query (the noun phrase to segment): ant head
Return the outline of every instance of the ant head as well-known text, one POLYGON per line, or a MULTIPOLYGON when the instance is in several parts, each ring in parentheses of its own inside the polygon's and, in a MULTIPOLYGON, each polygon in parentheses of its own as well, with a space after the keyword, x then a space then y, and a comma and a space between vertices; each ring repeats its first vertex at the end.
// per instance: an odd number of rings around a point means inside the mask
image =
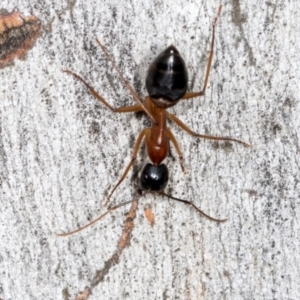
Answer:
POLYGON ((163 164, 156 166, 149 163, 147 164, 146 164, 142 171, 140 180, 141 184, 141 187, 146 190, 155 191, 163 191, 166 186, 168 182, 169 176, 167 165, 163 164))
POLYGON ((176 104, 185 94, 187 90, 188 78, 187 70, 185 63, 178 50, 172 45, 171 45, 162 52, 151 64, 148 70, 146 81, 146 87, 150 97, 154 103, 158 106, 163 108, 167 108, 172 106, 176 104))

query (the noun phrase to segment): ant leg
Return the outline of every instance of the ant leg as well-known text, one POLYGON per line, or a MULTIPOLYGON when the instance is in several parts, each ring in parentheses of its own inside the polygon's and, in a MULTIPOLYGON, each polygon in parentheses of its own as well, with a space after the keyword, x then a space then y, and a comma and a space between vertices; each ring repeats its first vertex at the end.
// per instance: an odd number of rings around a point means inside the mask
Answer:
POLYGON ((161 194, 173 200, 181 202, 191 206, 195 209, 201 214, 208 218, 208 219, 212 221, 219 222, 219 223, 227 221, 227 219, 216 219, 208 215, 201 210, 191 201, 180 199, 169 195, 163 192, 161 194))
POLYGON ((247 147, 251 147, 251 145, 247 143, 237 139, 226 137, 219 137, 215 136, 198 134, 194 132, 189 128, 180 120, 174 115, 167 112, 167 117, 174 122, 185 131, 192 135, 192 136, 197 137, 214 140, 221 141, 231 141, 236 142, 242 144, 247 147))
POLYGON ((139 112, 144 111, 143 108, 139 105, 135 105, 133 106, 122 107, 117 109, 116 108, 116 112, 120 113, 135 112, 139 112))
POLYGON ((142 109, 150 118, 154 123, 155 124, 157 124, 157 122, 154 117, 153 117, 149 111, 145 106, 141 100, 131 86, 123 76, 121 72, 117 66, 116 65, 112 58, 109 54, 105 48, 96 37, 96 41, 104 53, 107 58, 112 64, 115 69, 119 75, 123 83, 129 91, 133 97, 139 104, 142 108, 142 109))
POLYGON ((183 164, 183 155, 181 151, 177 141, 175 137, 171 131, 171 130, 167 128, 167 134, 170 139, 172 142, 179 156, 180 163, 182 170, 183 173, 185 173, 185 170, 183 164))
POLYGON ((132 157, 130 162, 126 168, 122 176, 113 189, 109 195, 107 199, 104 204, 105 206, 108 204, 113 193, 126 177, 130 169, 135 161, 142 141, 147 132, 148 130, 149 132, 149 128, 146 128, 142 130, 142 131, 139 135, 135 145, 132 157))
POLYGON ((212 32, 211 48, 208 59, 204 81, 204 85, 202 91, 198 92, 194 92, 188 93, 185 94, 182 99, 190 99, 196 97, 205 95, 205 92, 207 85, 210 73, 213 56, 214 45, 215 35, 215 29, 216 23, 221 12, 222 6, 221 4, 219 7, 219 9, 217 15, 214 20, 212 32))
POLYGON ((63 70, 63 72, 68 73, 72 75, 84 84, 97 99, 113 112, 120 112, 118 113, 127 112, 133 112, 144 111, 142 107, 143 106, 138 105, 126 107, 124 107, 116 109, 111 106, 103 97, 96 92, 94 88, 87 83, 84 79, 75 73, 69 70, 63 70))

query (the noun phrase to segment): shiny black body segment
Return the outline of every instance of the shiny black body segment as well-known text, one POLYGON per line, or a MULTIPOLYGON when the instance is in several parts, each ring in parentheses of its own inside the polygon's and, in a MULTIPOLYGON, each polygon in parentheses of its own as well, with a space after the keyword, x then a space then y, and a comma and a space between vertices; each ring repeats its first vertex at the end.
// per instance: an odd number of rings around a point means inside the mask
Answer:
POLYGON ((164 164, 162 164, 158 166, 152 165, 151 163, 147 163, 149 164, 146 164, 142 171, 140 180, 142 189, 152 191, 160 191, 164 190, 168 182, 169 176, 168 167, 164 164))
POLYGON ((169 107, 174 105, 186 94, 188 83, 188 74, 187 69, 185 63, 178 50, 172 45, 167 48, 153 61, 149 67, 146 79, 146 87, 150 97, 158 106, 163 107, 169 107))

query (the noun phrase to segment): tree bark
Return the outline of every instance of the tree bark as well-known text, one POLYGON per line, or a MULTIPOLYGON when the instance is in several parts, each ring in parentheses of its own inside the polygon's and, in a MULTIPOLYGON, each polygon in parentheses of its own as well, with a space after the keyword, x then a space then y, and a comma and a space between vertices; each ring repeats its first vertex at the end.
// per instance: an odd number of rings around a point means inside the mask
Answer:
MULTIPOLYGON (((92 227, 68 237, 58 237, 56 233, 68 232, 86 224, 106 211, 103 203, 129 163, 136 139, 141 130, 150 124, 147 117, 138 113, 114 114, 98 101, 83 84, 62 70, 67 69, 81 75, 113 108, 137 104, 95 41, 96 37, 103 43, 126 78, 142 99, 146 96, 145 79, 147 69, 152 60, 170 44, 175 45, 185 60, 189 71, 189 91, 201 91, 209 52, 213 20, 217 13, 219 1, 126 1, 122 0, 86 1, 29 1, 3 0, 0 5, 9 11, 15 9, 23 15, 36 15, 42 23, 41 35, 25 57, 0 70, 0 169, 1 188, 0 247, 0 299, 271 299, 300 299, 299 267, 300 203, 299 139, 300 123, 299 87, 300 69, 300 1, 224 1, 221 15, 216 27, 215 52, 206 95, 192 100, 183 100, 170 110, 195 132, 236 138, 251 143, 252 149, 230 142, 218 142, 194 138, 172 123, 168 124, 178 141, 184 156, 185 175, 181 170, 178 157, 173 145, 166 163, 170 173, 170 181, 165 191, 172 196, 192 201, 208 215, 219 219, 228 218, 227 222, 218 224, 207 219, 191 207, 154 194, 147 195, 112 212, 92 227)), ((138 173, 148 160, 143 146, 136 162, 126 179, 112 196, 112 205, 135 199, 138 182, 138 173)))

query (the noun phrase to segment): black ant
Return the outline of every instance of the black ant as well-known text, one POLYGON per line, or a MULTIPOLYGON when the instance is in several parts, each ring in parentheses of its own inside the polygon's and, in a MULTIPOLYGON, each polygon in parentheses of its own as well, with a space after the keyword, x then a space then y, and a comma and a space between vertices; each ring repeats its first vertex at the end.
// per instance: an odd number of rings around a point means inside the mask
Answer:
MULTIPOLYGON (((203 215, 209 219, 218 222, 223 222, 227 219, 216 219, 209 216, 199 209, 193 202, 173 197, 165 193, 164 190, 168 182, 169 176, 168 169, 166 165, 162 163, 169 153, 169 139, 172 142, 179 156, 181 166, 183 170, 183 156, 176 139, 171 131, 167 126, 167 119, 174 121, 181 128, 193 136, 208 139, 220 141, 232 141, 240 143, 250 148, 250 145, 240 140, 232 138, 197 134, 190 129, 174 115, 166 111, 166 109, 173 106, 178 103, 180 99, 186 100, 200 96, 204 96, 208 81, 212 62, 216 23, 221 11, 222 6, 220 6, 217 15, 214 20, 212 31, 211 49, 209 54, 203 89, 199 92, 187 92, 188 79, 188 75, 185 63, 178 50, 172 45, 165 49, 151 64, 148 70, 146 81, 146 86, 149 96, 142 102, 136 93, 125 79, 103 45, 96 39, 98 44, 119 75, 121 79, 134 98, 139 103, 137 105, 115 109, 107 103, 105 99, 101 96, 83 79, 78 75, 68 70, 64 70, 64 72, 71 74, 83 83, 95 97, 113 112, 123 113, 126 112, 144 112, 152 119, 152 127, 143 129, 139 135, 136 142, 131 160, 120 179, 109 195, 104 205, 108 203, 113 193, 126 177, 129 171, 136 159, 141 143, 145 137, 147 152, 149 157, 153 164, 149 163, 144 167, 141 173, 140 184, 145 193, 140 192, 138 199, 149 192, 156 192, 171 199, 190 205, 203 215)), ((110 208, 103 214, 93 221, 86 225, 71 232, 58 234, 60 236, 66 236, 80 231, 100 220, 111 211, 136 200, 136 199, 121 203, 110 208)))

